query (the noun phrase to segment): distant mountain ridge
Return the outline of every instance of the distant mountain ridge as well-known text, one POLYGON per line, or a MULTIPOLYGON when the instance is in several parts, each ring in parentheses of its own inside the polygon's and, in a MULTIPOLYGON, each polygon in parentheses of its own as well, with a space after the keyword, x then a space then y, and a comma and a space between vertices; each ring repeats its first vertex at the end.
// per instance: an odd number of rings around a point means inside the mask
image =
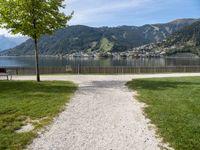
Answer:
MULTIPOLYGON (((180 19, 164 24, 158 24, 139 26, 141 27, 133 26, 106 27, 97 28, 79 25, 74 26, 70 26, 64 29, 57 30, 52 36, 47 35, 43 35, 39 43, 40 54, 45 55, 64 55, 79 52, 87 52, 85 53, 96 52, 102 53, 111 52, 117 52, 130 50, 135 47, 154 42, 162 41, 163 40, 176 31, 177 31, 192 24, 198 20, 196 19, 180 19)), ((14 48, 4 51, 0 53, 2 55, 9 55, 13 56, 26 55, 34 55, 34 47, 33 42, 30 38, 29 40, 14 48)))
POLYGON ((25 37, 7 37, 3 35, 0 35, 0 51, 7 50, 5 49, 13 48, 22 43, 26 41, 28 39, 25 37))
POLYGON ((170 55, 178 53, 185 53, 187 52, 197 54, 199 57, 200 55, 200 21, 197 21, 191 25, 183 28, 175 32, 164 41, 159 44, 158 43, 158 47, 160 47, 160 49, 165 49, 167 55, 170 55))
MULTIPOLYGON (((186 57, 200 57, 200 20, 198 20, 196 21, 190 25, 182 28, 174 32, 161 42, 157 42, 151 43, 134 48, 131 51, 135 57, 135 55, 140 55, 148 57, 155 56, 159 56, 186 57)), ((173 21, 172 23, 183 22, 183 20, 175 20, 177 21, 173 21)))

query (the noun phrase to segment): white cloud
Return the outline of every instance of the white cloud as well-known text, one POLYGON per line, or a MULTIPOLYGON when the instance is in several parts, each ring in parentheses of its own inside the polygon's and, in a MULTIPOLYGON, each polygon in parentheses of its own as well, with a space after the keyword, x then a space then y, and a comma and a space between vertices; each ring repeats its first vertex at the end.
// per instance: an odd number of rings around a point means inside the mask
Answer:
MULTIPOLYGON (((110 21, 115 13, 128 9, 132 9, 133 12, 135 10, 133 9, 138 9, 144 6, 153 1, 158 1, 156 0, 67 0, 65 1, 66 7, 67 8, 63 11, 67 14, 70 14, 73 10, 75 13, 71 21, 70 20, 70 24, 79 24, 94 25, 95 23, 95 26, 102 25, 103 25, 102 22, 110 21)), ((6 31, 7 30, 0 29, 0 34, 4 34, 8 36, 13 36, 6 31)))
MULTIPOLYGON (((180 6, 185 6, 188 2, 188 6, 195 6, 194 2, 200 1, 198 0, 183 1, 181 0, 65 0, 66 7, 63 11, 67 14, 70 14, 73 10, 75 13, 72 19, 69 23, 71 25, 80 24, 92 26, 101 26, 132 25, 141 25, 145 23, 151 23, 168 20, 171 18, 179 18, 180 14, 176 14, 183 8, 185 9, 187 8, 191 8, 191 10, 196 10, 191 7, 183 7, 179 10, 180 6)), ((4 34, 9 35, 5 30, 0 30, 0 34, 4 34)), ((187 11, 187 15, 188 17, 191 11, 187 11)))
POLYGON ((70 20, 70 24, 79 24, 96 23, 94 22, 98 23, 98 21, 103 20, 109 19, 110 18, 112 14, 128 9, 132 9, 132 11, 143 7, 146 6, 151 3, 156 1, 158 0, 100 0, 96 1, 92 0, 68 0, 70 1, 66 1, 67 6, 65 11, 68 15, 70 11, 74 10, 76 12, 75 13, 71 21, 70 20))
POLYGON ((3 35, 10 36, 10 35, 7 30, 3 29, 0 29, 0 35, 3 35))
MULTIPOLYGON (((138 13, 138 11, 143 11, 143 9, 142 8, 147 6, 150 4, 154 3, 159 0, 65 0, 66 8, 64 11, 66 14, 70 14, 73 10, 75 13, 72 19, 69 24, 73 25, 76 24, 81 24, 99 26, 106 25, 108 24, 103 24, 112 20, 113 22, 113 16, 114 16, 121 12, 125 15, 127 10, 129 9, 130 11, 130 8, 132 12, 138 13)), ((4 34, 8 36, 12 36, 10 34, 4 30, 0 29, 0 34, 4 34)))
POLYGON ((1 29, 0 27, 0 35, 4 35, 8 37, 11 37, 22 36, 21 34, 15 34, 15 35, 8 32, 9 31, 5 29, 1 29))

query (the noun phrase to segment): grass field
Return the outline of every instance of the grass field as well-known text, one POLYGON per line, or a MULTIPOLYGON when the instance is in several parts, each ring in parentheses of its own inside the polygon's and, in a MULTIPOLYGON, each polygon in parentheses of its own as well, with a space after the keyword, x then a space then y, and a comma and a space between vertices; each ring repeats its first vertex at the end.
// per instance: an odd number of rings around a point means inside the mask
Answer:
POLYGON ((146 115, 151 119, 153 124, 157 126, 159 135, 164 138, 164 142, 168 142, 173 147, 178 150, 200 150, 200 77, 183 77, 181 78, 173 78, 151 79, 139 79, 126 83, 130 88, 136 90, 138 94, 137 98, 141 101, 147 104, 145 111, 146 115))
POLYGON ((70 82, 63 82, 65 81, 60 82, 54 81, 50 82, 44 81, 46 82, 37 83, 33 81, 0 81, 0 150, 7 149, 21 149, 27 144, 31 142, 33 138, 37 136, 36 131, 43 127, 52 121, 53 117, 54 117, 63 109, 65 105, 73 94, 76 89, 76 85, 70 82), (34 126, 34 130, 24 133, 17 133, 16 131, 26 124, 30 123, 34 126))

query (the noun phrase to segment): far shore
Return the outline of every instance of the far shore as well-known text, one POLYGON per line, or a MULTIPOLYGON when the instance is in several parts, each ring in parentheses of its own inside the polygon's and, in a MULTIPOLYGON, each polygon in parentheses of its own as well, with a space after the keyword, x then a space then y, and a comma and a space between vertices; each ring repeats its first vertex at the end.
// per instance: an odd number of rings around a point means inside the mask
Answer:
MULTIPOLYGON (((136 57, 132 56, 122 57, 118 56, 120 57, 108 56, 70 56, 54 55, 41 55, 38 57, 54 58, 62 58, 60 59, 65 58, 63 59, 67 58, 80 59, 78 58, 82 59, 84 58, 93 59, 91 58, 98 59, 102 59, 100 58, 105 59, 131 59, 146 58, 173 58, 180 59, 178 58, 182 59, 180 58, 186 58, 199 59, 200 57, 196 55, 189 54, 183 55, 181 55, 177 54, 179 55, 163 56, 138 56, 136 57)), ((21 56, 23 55, 15 56, 9 56, 5 55, 5 56, 0 55, 0 58, 16 58, 25 57, 29 58, 29 57, 31 58, 35 56, 33 55, 25 55, 21 56)))

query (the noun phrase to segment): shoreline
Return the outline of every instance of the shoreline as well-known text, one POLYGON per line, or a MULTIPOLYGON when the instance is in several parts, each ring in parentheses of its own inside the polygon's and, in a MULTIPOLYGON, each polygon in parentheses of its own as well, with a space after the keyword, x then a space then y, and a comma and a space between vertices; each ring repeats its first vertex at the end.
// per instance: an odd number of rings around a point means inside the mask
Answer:
MULTIPOLYGON (((41 55, 38 57, 45 58, 61 58, 65 59, 66 58, 81 59, 85 58, 92 59, 92 58, 95 59, 123 59, 121 60, 126 59, 132 59, 147 58, 149 59, 154 58, 161 58, 168 59, 172 58, 179 59, 183 59, 181 58, 185 59, 187 58, 187 59, 191 58, 192 59, 200 59, 200 57, 183 57, 181 56, 182 57, 176 56, 161 56, 151 57, 153 56, 149 57, 148 56, 140 57, 103 57, 95 56, 97 57, 87 56, 81 56, 77 57, 69 56, 63 56, 47 55, 41 55)), ((35 57, 34 55, 14 56, 9 56, 5 55, 7 56, 0 56, 0 58, 30 58, 35 57)))

